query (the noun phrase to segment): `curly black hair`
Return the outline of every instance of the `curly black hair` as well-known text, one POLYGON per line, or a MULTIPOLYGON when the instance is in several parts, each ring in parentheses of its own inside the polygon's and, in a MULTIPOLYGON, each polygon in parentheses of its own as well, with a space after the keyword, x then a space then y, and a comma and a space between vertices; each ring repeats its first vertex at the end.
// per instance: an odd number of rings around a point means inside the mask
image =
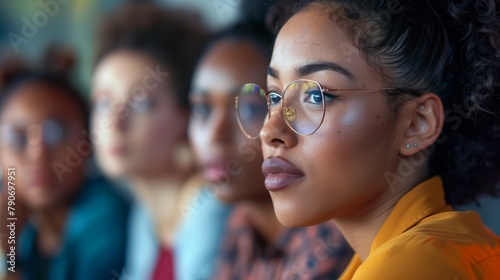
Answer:
POLYGON ((441 136, 436 142, 429 157, 428 171, 429 176, 440 175, 443 179, 447 202, 454 206, 474 202, 483 194, 498 195, 500 190, 500 15, 495 0, 424 0, 420 1, 402 0, 310 0, 308 1, 294 1, 293 11, 285 19, 297 12, 314 9, 321 13, 328 13, 333 21, 343 29, 374 71, 380 74, 391 87, 407 90, 403 91, 388 92, 391 100, 408 94, 416 96, 426 92, 435 92, 442 99, 445 111, 445 122, 441 136))
POLYGON ((206 40, 209 36, 209 32, 205 27, 200 16, 193 12, 185 10, 167 8, 147 2, 131 2, 123 5, 119 9, 104 17, 98 29, 96 59, 95 65, 110 53, 119 50, 125 50, 136 51, 146 55, 165 68, 171 69, 170 76, 176 89, 176 96, 180 106, 187 109, 189 105, 187 94, 188 94, 191 77, 200 52, 206 40))

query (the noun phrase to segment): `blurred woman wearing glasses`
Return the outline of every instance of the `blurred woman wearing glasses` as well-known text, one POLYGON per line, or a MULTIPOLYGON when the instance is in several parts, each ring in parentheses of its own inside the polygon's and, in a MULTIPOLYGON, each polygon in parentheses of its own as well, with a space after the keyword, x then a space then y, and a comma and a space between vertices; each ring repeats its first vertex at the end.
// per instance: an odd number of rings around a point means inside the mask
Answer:
MULTIPOLYGON (((454 212, 452 206, 474 201, 481 195, 498 193, 500 180, 500 116, 499 112, 500 20, 495 1, 358 1, 308 1, 280 30, 269 67, 266 92, 269 114, 260 133, 263 144, 265 184, 271 195, 278 219, 286 226, 306 226, 333 219, 356 253, 341 279, 496 279, 500 274, 500 239, 484 226, 476 212, 454 212)), ((245 94, 260 95, 260 90, 246 90, 245 94)))
MULTIPOLYGON (((336 228, 330 223, 303 229, 287 229, 279 223, 273 211, 271 199, 263 184, 263 177, 260 169, 262 161, 259 139, 247 139, 239 129, 235 115, 234 98, 243 82, 250 80, 259 83, 265 83, 265 70, 269 62, 273 38, 260 23, 252 21, 238 24, 220 33, 211 41, 203 54, 196 70, 191 89, 190 98, 193 109, 189 127, 189 134, 199 163, 212 187, 213 194, 222 202, 234 205, 234 210, 229 218, 217 271, 212 279, 335 279, 342 271, 351 255, 351 250, 347 246, 336 228)), ((241 115, 239 119, 249 125, 260 126, 267 112, 265 103, 257 95, 257 99, 250 97, 240 108, 241 115)))
POLYGON ((7 278, 66 280, 71 279, 98 279, 107 280, 113 277, 113 270, 120 271, 124 264, 125 243, 128 206, 124 199, 102 179, 88 177, 88 159, 92 149, 87 135, 88 107, 64 74, 49 70, 54 64, 57 68, 68 64, 63 51, 60 61, 57 56, 49 59, 53 64, 43 66, 44 71, 26 69, 8 63, 2 64, 6 71, 1 71, 2 97, 0 108, 0 160, 3 170, 3 179, 1 212, 3 221, 7 220, 5 211, 9 210, 7 217, 15 219, 8 221, 15 224, 16 235, 3 225, 1 232, 14 237, 1 241, 6 254, 15 255, 14 263, 7 264, 16 272, 8 272, 7 278), (8 179, 7 168, 15 168, 12 178, 8 179))

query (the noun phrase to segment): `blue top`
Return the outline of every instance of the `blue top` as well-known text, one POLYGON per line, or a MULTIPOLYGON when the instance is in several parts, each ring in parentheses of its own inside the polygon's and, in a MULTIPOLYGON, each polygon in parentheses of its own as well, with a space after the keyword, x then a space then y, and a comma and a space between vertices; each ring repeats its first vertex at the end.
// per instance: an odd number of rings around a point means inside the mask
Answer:
POLYGON ((186 215, 181 223, 177 232, 174 246, 175 266, 176 280, 204 280, 212 278, 215 271, 217 262, 221 249, 221 245, 229 215, 231 211, 232 207, 221 203, 216 199, 213 192, 206 188, 199 191, 186 210, 186 215))
POLYGON ((158 257, 160 245, 155 232, 153 219, 150 213, 146 207, 138 201, 134 201, 131 210, 130 219, 128 228, 129 236, 131 237, 127 246, 125 268, 119 280, 147 280, 152 278, 154 270, 158 257))
POLYGON ((128 203, 104 179, 98 179, 86 183, 79 196, 73 205, 68 218, 61 250, 57 255, 48 257, 40 255, 36 248, 36 240, 37 230, 29 221, 21 232, 19 238, 19 256, 24 279, 28 280, 35 279, 66 280, 113 280, 118 279, 123 268, 126 242, 126 229, 128 217, 128 203))

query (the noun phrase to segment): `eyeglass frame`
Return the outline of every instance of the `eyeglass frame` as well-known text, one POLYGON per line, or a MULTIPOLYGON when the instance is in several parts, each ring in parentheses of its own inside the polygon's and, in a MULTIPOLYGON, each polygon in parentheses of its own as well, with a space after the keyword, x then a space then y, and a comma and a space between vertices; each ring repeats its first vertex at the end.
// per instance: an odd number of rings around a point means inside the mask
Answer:
MULTIPOLYGON (((317 131, 321 126, 323 122, 325 115, 325 92, 332 94, 335 92, 360 91, 379 90, 395 90, 398 88, 364 88, 342 89, 331 89, 324 87, 318 82, 314 80, 308 79, 297 79, 287 84, 282 94, 274 93, 281 97, 281 114, 287 126, 294 132, 299 135, 303 136, 307 136, 311 135, 317 131), (286 119, 283 104, 284 97, 286 92, 290 85, 297 82, 311 82, 316 84, 319 88, 322 95, 322 117, 320 122, 318 126, 312 132, 307 134, 301 133, 294 129, 286 119)), ((235 98, 235 106, 237 117, 238 124, 241 130, 247 138, 252 139, 256 139, 260 137, 260 133, 256 136, 252 136, 248 134, 244 128, 240 120, 238 111, 239 99, 239 93, 235 98)), ((272 114, 271 109, 270 99, 269 97, 271 93, 262 89, 259 85, 252 83, 248 83, 242 86, 243 87, 250 84, 257 86, 263 92, 265 96, 268 109, 267 118, 269 120, 272 114)), ((261 130, 264 126, 263 123, 261 130)))
MULTIPOLYGON (((32 124, 25 126, 23 134, 27 136, 29 127, 35 127, 40 130, 40 134, 36 144, 40 143, 44 141, 44 132, 43 127, 49 123, 53 123, 58 126, 57 129, 62 129, 61 133, 64 134, 54 143, 43 143, 47 145, 52 148, 56 147, 60 144, 68 140, 71 136, 72 128, 65 123, 53 118, 49 118, 44 120, 41 124, 32 124)), ((22 151, 29 145, 34 145, 30 141, 29 137, 27 137, 28 142, 22 145, 24 146, 18 148, 14 146, 11 139, 5 140, 7 139, 0 139, 0 146, 7 146, 12 149, 18 152, 22 151)), ((7 124, 0 124, 0 132, 3 137, 5 133, 11 134, 14 126, 7 124)), ((13 137, 11 136, 7 136, 7 138, 13 137)))

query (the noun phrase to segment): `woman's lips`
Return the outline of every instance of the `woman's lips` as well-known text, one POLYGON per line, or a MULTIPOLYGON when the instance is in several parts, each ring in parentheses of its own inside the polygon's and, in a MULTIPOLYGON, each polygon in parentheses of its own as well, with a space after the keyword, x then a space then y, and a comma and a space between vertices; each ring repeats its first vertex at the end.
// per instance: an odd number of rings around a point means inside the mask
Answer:
POLYGON ((54 171, 48 170, 39 170, 31 172, 29 177, 30 187, 31 187, 39 189, 48 189, 54 187, 54 181, 51 177, 50 174, 54 171))
POLYGON ((126 156, 128 152, 128 148, 124 145, 115 145, 110 147, 109 151, 112 156, 121 157, 126 156))
POLYGON ((272 191, 276 191, 282 189, 304 177, 304 173, 294 165, 283 159, 278 157, 274 158, 269 158, 265 159, 262 165, 262 171, 265 176, 265 186, 267 190, 272 191))
POLYGON ((204 175, 207 180, 211 182, 223 182, 227 180, 229 176, 228 172, 226 170, 226 165, 224 161, 212 161, 204 166, 204 175))

